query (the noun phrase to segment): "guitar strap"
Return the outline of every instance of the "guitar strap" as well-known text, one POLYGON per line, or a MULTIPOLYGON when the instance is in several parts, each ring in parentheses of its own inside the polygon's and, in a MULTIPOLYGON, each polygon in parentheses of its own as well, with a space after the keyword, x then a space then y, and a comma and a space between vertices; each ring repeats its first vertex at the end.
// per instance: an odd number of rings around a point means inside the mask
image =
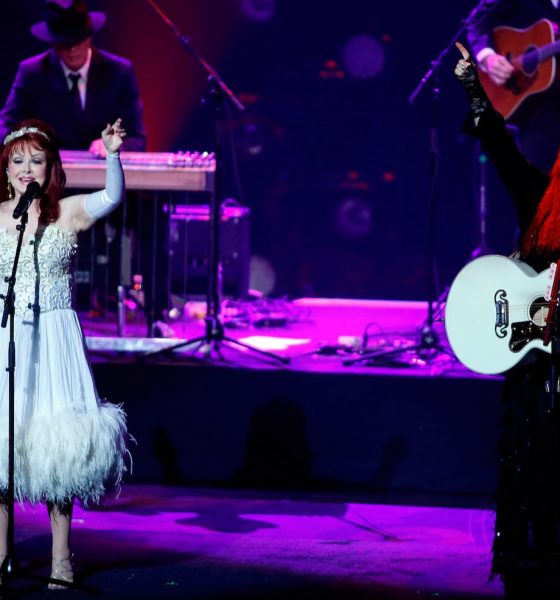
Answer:
POLYGON ((546 324, 543 339, 543 345, 546 346, 550 343, 559 298, 558 296, 560 284, 560 259, 555 264, 551 265, 551 270, 554 270, 554 277, 550 293, 550 297, 548 297, 548 288, 545 298, 549 300, 549 310, 546 319, 546 324))

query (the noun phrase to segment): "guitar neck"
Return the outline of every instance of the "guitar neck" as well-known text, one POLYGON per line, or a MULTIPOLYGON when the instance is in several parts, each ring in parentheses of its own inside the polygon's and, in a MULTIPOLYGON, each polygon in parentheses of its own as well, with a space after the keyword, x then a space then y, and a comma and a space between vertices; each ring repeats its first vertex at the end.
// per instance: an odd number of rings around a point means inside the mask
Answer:
POLYGON ((532 51, 538 53, 538 62, 540 63, 555 55, 560 53, 560 40, 546 45, 532 51))

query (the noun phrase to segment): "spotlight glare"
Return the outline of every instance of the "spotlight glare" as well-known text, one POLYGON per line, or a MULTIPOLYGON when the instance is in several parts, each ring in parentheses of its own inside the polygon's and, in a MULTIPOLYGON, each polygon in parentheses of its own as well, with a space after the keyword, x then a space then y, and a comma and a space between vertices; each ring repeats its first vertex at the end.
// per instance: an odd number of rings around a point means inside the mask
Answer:
POLYGON ((276 0, 239 0, 239 8, 242 15, 249 21, 256 23, 264 23, 273 19, 276 12, 276 0))
POLYGON ((370 35, 364 34, 355 36, 346 42, 342 52, 342 57, 345 69, 352 78, 365 80, 373 78, 379 75, 383 69, 385 62, 385 53, 382 44, 370 35))

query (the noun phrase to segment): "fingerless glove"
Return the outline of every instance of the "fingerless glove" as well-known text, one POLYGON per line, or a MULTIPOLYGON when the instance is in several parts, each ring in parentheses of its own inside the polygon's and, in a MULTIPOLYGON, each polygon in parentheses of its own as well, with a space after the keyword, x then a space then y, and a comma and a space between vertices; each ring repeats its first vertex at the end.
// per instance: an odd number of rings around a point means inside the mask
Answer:
POLYGON ((469 102, 469 106, 471 111, 476 118, 486 111, 490 103, 486 93, 480 81, 477 69, 472 62, 465 62, 466 67, 462 73, 457 75, 465 90, 469 102))

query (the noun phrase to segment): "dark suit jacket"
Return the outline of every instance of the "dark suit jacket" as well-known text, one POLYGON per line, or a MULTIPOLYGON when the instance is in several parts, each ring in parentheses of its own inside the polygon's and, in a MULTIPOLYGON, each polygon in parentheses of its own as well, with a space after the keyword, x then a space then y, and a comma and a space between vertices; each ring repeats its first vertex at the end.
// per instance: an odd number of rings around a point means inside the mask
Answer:
POLYGON ((143 121, 143 114, 137 81, 131 61, 94 48, 88 75, 86 105, 82 115, 76 115, 71 95, 58 57, 52 49, 21 62, 6 102, 0 113, 0 140, 22 119, 37 118, 51 125, 57 134, 60 147, 64 149, 88 149, 92 141, 99 138, 102 130, 108 122, 113 122, 120 116, 128 134, 123 149, 130 151, 140 151, 145 149, 146 139, 143 121))

